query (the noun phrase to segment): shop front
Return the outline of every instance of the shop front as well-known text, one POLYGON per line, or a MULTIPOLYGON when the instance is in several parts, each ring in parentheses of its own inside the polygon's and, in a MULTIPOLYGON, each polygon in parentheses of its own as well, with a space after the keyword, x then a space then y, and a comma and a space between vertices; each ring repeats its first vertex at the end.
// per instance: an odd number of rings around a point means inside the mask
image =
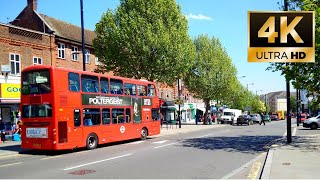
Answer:
POLYGON ((2 121, 5 125, 6 126, 6 130, 10 130, 13 124, 16 124, 19 118, 19 114, 20 96, 20 84, 16 84, 0 83, 0 116, 2 121))

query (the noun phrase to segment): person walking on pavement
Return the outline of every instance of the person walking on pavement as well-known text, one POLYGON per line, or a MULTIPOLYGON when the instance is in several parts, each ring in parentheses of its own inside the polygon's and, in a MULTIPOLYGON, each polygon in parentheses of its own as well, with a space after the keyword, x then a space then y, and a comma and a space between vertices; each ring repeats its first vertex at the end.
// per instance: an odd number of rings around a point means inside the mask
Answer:
POLYGON ((260 114, 261 118, 261 122, 259 123, 261 126, 262 122, 265 126, 265 119, 263 113, 260 114))
POLYGON ((5 125, 2 121, 1 116, 0 118, 0 131, 1 141, 3 142, 7 141, 6 140, 5 134, 6 136, 5 132, 6 134, 5 129, 5 125))

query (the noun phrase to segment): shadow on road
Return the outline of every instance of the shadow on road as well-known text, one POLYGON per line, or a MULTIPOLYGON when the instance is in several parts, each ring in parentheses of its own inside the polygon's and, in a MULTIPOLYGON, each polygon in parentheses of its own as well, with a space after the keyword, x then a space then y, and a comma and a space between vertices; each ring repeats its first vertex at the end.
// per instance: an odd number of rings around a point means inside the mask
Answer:
POLYGON ((206 150, 224 150, 230 152, 231 152, 254 153, 266 151, 265 146, 271 143, 273 142, 271 141, 277 140, 282 138, 282 136, 243 136, 229 137, 225 137, 221 136, 223 137, 214 137, 196 138, 184 140, 181 143, 183 147, 189 147, 201 149, 206 150))

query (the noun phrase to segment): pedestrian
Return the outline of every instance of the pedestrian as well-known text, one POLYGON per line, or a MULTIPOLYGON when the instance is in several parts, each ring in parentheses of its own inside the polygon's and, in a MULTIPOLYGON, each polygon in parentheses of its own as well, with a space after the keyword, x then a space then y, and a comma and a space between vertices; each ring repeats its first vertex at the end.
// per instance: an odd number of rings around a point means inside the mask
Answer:
POLYGON ((2 121, 1 117, 0 116, 0 129, 1 133, 3 131, 5 131, 5 125, 2 121))
POLYGON ((195 119, 196 125, 198 124, 199 116, 199 114, 197 114, 195 119))
POLYGON ((2 142, 6 142, 6 138, 5 133, 6 135, 5 131, 1 131, 1 140, 2 142))
POLYGON ((262 112, 260 116, 261 118, 261 122, 259 123, 261 126, 262 122, 265 126, 265 119, 263 114, 262 112))

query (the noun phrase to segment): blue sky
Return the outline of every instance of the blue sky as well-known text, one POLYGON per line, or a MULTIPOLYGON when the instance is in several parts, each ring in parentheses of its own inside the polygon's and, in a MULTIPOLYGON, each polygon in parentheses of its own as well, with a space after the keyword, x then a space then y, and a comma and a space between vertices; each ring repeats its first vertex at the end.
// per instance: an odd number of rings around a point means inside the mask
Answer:
MULTIPOLYGON (((200 34, 207 34, 211 37, 214 36, 220 39, 237 68, 239 77, 247 76, 243 78, 239 78, 240 82, 245 86, 254 82, 254 85, 249 85, 249 90, 255 93, 261 94, 273 91, 278 91, 286 89, 284 77, 278 72, 264 71, 270 63, 248 63, 247 60, 247 12, 260 10, 269 11, 275 11, 279 10, 278 2, 282 2, 282 0, 206 0, 177 0, 177 2, 182 8, 182 13, 188 16, 189 24, 189 33, 191 37, 195 37, 200 34)), ((80 14, 80 0, 38 0, 38 12, 79 26, 81 25, 80 14)), ((86 28, 94 30, 96 24, 100 19, 102 14, 108 9, 115 9, 119 3, 119 0, 84 0, 84 23, 86 28)), ((5 23, 13 20, 27 4, 27 0, 7 0, 2 2, 0 9, 0 22, 5 23)))

